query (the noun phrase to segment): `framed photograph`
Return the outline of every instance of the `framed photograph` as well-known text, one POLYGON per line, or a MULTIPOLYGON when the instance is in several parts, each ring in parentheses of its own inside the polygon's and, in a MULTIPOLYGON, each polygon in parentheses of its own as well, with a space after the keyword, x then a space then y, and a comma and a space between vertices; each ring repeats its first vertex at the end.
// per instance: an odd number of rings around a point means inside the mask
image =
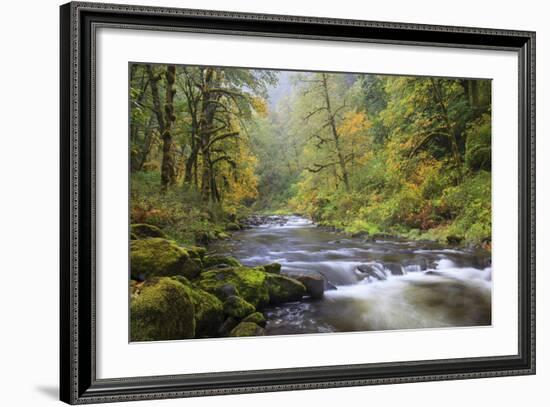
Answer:
POLYGON ((61 325, 61 400, 72 404, 167 398, 531 374, 535 371, 535 33, 504 30, 72 2, 61 6, 61 325))

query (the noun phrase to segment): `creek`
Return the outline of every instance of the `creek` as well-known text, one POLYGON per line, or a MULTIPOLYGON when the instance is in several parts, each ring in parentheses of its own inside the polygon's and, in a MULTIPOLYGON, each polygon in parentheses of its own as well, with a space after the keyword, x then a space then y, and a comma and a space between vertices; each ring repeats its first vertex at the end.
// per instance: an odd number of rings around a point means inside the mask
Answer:
POLYGON ((235 232, 230 240, 219 241, 210 248, 217 252, 232 255, 249 267, 277 262, 282 265, 281 274, 304 273, 321 274, 325 280, 325 291, 322 299, 288 303, 264 309, 267 319, 266 334, 271 335, 449 327, 491 325, 491 311, 492 272, 489 252, 453 247, 448 247, 435 242, 392 239, 367 239, 363 237, 350 237, 342 233, 325 229, 300 216, 259 216, 252 227, 235 232))

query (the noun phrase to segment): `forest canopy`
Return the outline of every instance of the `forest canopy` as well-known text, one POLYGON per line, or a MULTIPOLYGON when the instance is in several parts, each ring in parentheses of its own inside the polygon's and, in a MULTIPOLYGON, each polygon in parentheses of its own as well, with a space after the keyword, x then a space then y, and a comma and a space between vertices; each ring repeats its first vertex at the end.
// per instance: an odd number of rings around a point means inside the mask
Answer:
POLYGON ((142 64, 130 64, 129 92, 130 116, 131 222, 153 224, 181 243, 205 243, 221 236, 251 213, 298 213, 323 226, 332 227, 354 234, 385 234, 488 246, 491 240, 491 80, 268 70, 224 67, 142 64))

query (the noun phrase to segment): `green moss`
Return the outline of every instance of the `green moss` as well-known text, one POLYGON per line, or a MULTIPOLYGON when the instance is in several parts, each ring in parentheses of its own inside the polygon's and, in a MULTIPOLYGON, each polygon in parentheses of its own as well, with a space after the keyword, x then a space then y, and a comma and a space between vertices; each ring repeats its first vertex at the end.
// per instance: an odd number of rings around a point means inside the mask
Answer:
POLYGON ((255 312, 255 307, 240 297, 236 296, 231 296, 226 299, 223 305, 223 310, 226 315, 241 319, 255 312))
POLYGON ((256 268, 237 267, 202 272, 197 283, 199 287, 215 295, 219 298, 225 299, 227 296, 225 291, 225 287, 232 286, 235 288, 236 294, 244 299, 256 307, 260 307, 269 303, 269 294, 265 282, 267 274, 262 270, 256 268))
POLYGON ((131 323, 130 335, 132 341, 174 340, 179 339, 193 338, 195 334, 195 309, 187 288, 181 283, 173 279, 164 277, 159 279, 157 283, 143 286, 140 294, 131 299, 130 319, 131 323))
POLYGON ((306 293, 306 289, 303 284, 296 280, 282 275, 268 273, 266 276, 266 283, 271 304, 276 304, 301 300, 306 293))
POLYGON ((178 246, 175 242, 160 238, 149 238, 141 240, 131 240, 130 247, 131 275, 133 279, 143 280, 153 276, 160 276, 183 275, 189 278, 194 278, 199 274, 202 267, 200 259, 192 259, 186 250, 178 246))
POLYGON ((271 263, 273 264, 264 265, 263 268, 265 272, 270 273, 279 274, 281 270, 281 264, 277 263, 271 263))
POLYGON ((195 332, 195 338, 216 336, 224 320, 223 303, 215 296, 199 288, 192 283, 185 276, 173 276, 171 278, 183 284, 186 288, 194 306, 195 312, 195 321, 196 327, 195 332))
POLYGON ((262 327, 265 327, 266 323, 266 319, 264 315, 260 312, 254 312, 243 319, 242 322, 251 322, 256 324, 262 327))
POLYGON ((217 239, 215 231, 210 230, 198 230, 194 232, 194 238, 197 243, 202 244, 207 244, 217 239))
POLYGON ((264 330, 258 325, 254 323, 250 322, 241 322, 230 332, 229 336, 234 337, 238 337, 259 336, 264 335, 264 330))
POLYGON ((185 246, 185 248, 191 257, 193 258, 202 260, 206 253, 206 249, 204 247, 196 246, 185 246))
POLYGON ((215 337, 224 320, 223 304, 217 297, 201 289, 195 287, 193 288, 189 288, 189 293, 195 309, 196 337, 215 337))
POLYGON ((131 224, 131 232, 139 238, 156 237, 162 238, 166 238, 166 236, 157 226, 146 224, 131 224))
POLYGON ((242 265, 238 260, 233 257, 229 256, 213 255, 204 256, 203 263, 204 268, 211 268, 216 266, 225 265, 233 267, 241 267, 242 265))
POLYGON ((241 226, 236 223, 233 223, 231 222, 227 224, 225 228, 228 231, 236 231, 241 230, 241 226))

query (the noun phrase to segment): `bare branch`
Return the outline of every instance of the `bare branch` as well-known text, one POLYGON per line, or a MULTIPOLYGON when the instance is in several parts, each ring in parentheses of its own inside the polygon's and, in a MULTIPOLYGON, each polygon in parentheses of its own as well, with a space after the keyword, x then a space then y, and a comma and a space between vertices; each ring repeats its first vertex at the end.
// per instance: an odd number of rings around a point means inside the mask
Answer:
POLYGON ((303 120, 306 121, 313 116, 318 113, 326 109, 326 107, 324 106, 321 107, 311 112, 306 115, 303 120))

